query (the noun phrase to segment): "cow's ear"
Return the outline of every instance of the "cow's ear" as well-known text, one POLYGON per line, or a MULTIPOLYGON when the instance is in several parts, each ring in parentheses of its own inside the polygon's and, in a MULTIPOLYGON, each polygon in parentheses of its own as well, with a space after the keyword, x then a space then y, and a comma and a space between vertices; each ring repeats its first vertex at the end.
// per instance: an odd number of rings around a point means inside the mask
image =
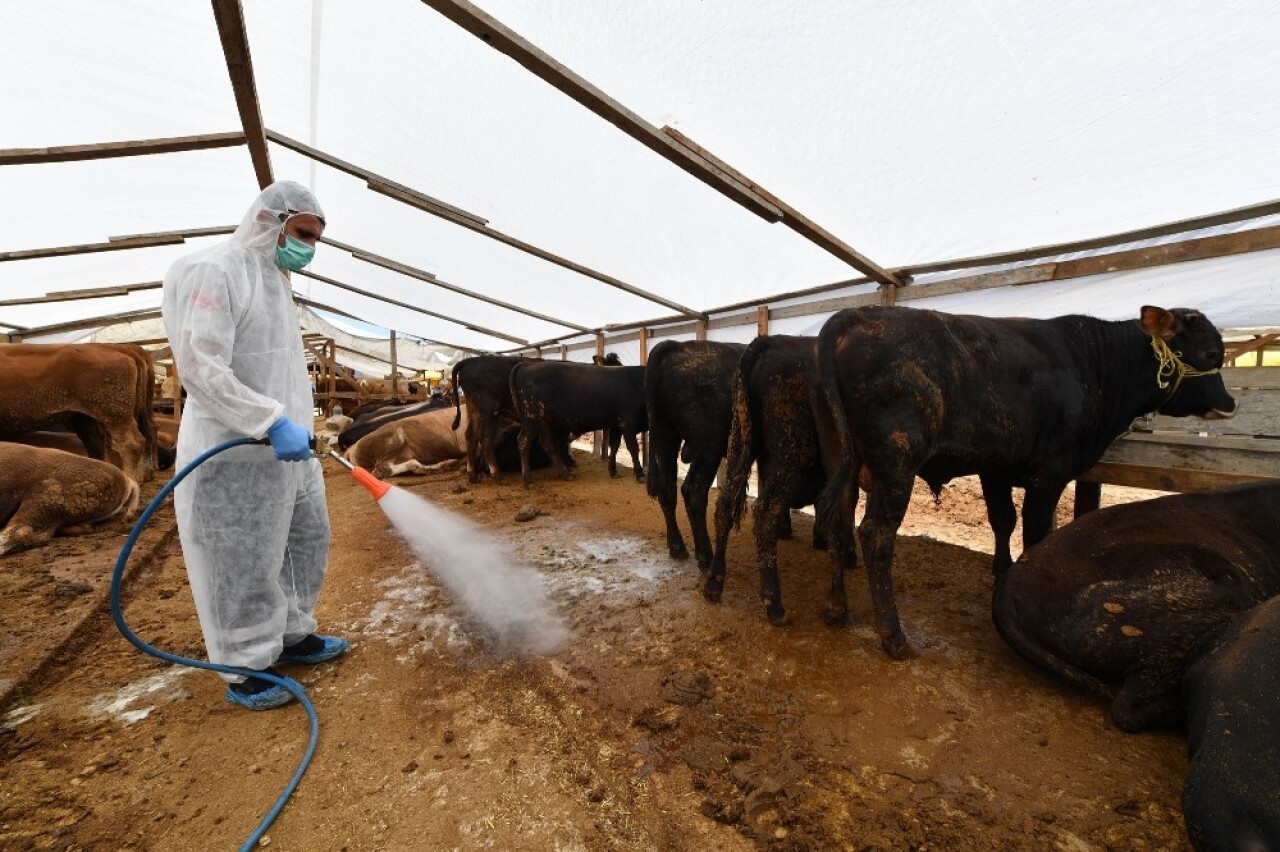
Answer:
POLYGON ((1140 323, 1145 333, 1153 337, 1159 337, 1166 340, 1175 336, 1178 321, 1176 315, 1166 309, 1148 305, 1141 308, 1140 323))

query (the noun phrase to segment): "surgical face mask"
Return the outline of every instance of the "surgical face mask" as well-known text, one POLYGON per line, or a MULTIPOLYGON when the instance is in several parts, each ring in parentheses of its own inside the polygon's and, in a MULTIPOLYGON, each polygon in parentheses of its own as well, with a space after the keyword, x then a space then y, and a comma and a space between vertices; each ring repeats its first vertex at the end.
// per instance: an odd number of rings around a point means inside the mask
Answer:
POLYGON ((286 235, 284 245, 276 247, 275 255, 277 264, 282 268, 295 271, 303 268, 309 264, 313 258, 315 252, 315 248, 290 235, 286 235))

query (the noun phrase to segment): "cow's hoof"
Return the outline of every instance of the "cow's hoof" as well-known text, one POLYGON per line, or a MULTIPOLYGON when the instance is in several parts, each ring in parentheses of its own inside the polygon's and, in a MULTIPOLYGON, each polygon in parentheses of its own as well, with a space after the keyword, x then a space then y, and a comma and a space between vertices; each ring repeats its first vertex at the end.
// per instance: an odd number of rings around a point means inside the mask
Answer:
POLYGON ((772 625, 779 627, 788 625, 790 622, 784 607, 775 603, 770 603, 765 612, 766 616, 772 625))
POLYGON ((645 481, 645 477, 642 473, 638 473, 635 477, 637 483, 642 483, 645 481))
POLYGON ((701 587, 702 594, 707 601, 714 603, 719 603, 722 597, 723 585, 723 578, 717 579, 708 575, 701 587))
POLYGON ((610 470, 609 474, 611 478, 619 478, 620 475, 617 470, 610 470))
POLYGON ((834 627, 844 626, 848 624, 848 614, 847 609, 837 609, 830 607, 824 609, 822 617, 824 622, 828 625, 834 627))
POLYGON ((885 637, 881 639, 881 646, 885 653, 892 659, 899 661, 904 661, 910 659, 913 654, 910 646, 903 637, 885 637))
POLYGON ((816 538, 812 542, 812 549, 818 551, 825 551, 829 548, 826 539, 816 538))
POLYGON ((689 552, 683 542, 681 542, 673 545, 669 543, 669 555, 672 559, 681 560, 687 560, 689 557, 689 552))

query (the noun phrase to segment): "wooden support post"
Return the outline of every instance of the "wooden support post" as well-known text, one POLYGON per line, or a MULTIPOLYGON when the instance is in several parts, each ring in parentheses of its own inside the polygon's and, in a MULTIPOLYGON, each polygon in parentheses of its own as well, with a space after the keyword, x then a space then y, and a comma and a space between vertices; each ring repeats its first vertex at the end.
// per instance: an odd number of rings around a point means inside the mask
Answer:
POLYGON ((708 321, 704 319, 698 319, 695 324, 695 339, 698 341, 704 341, 707 339, 708 325, 708 321))
POLYGON ((327 386, 330 397, 330 413, 332 413, 333 403, 333 396, 336 392, 336 373, 337 369, 336 358, 336 341, 332 338, 328 338, 325 348, 327 369, 328 374, 327 379, 327 386))
POLYGON ((392 396, 395 401, 400 401, 398 385, 397 340, 396 330, 390 330, 389 345, 390 343, 391 392, 392 396))
POLYGON ((567 345, 562 344, 560 347, 560 361, 567 361, 568 351, 567 345))
POLYGON ((767 305, 762 305, 757 308, 757 336, 767 336, 769 328, 769 309, 767 305))
POLYGON ((173 416, 176 423, 180 424, 182 412, 182 387, 180 377, 178 373, 175 360, 170 366, 170 374, 172 378, 172 382, 166 380, 164 384, 167 388, 172 402, 173 416))

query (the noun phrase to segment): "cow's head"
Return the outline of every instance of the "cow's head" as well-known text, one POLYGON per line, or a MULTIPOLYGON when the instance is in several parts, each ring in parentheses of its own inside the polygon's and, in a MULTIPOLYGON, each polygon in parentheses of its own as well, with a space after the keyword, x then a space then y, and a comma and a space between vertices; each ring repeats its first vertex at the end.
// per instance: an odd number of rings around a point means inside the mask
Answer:
POLYGON ((1219 371, 1223 365, 1224 345, 1220 332, 1202 313, 1194 309, 1180 308, 1169 310, 1152 306, 1143 306, 1139 322, 1143 331, 1151 337, 1157 365, 1154 379, 1158 392, 1165 394, 1157 411, 1168 416, 1198 416, 1207 419, 1231 418, 1236 412, 1236 402, 1227 391, 1219 371))

